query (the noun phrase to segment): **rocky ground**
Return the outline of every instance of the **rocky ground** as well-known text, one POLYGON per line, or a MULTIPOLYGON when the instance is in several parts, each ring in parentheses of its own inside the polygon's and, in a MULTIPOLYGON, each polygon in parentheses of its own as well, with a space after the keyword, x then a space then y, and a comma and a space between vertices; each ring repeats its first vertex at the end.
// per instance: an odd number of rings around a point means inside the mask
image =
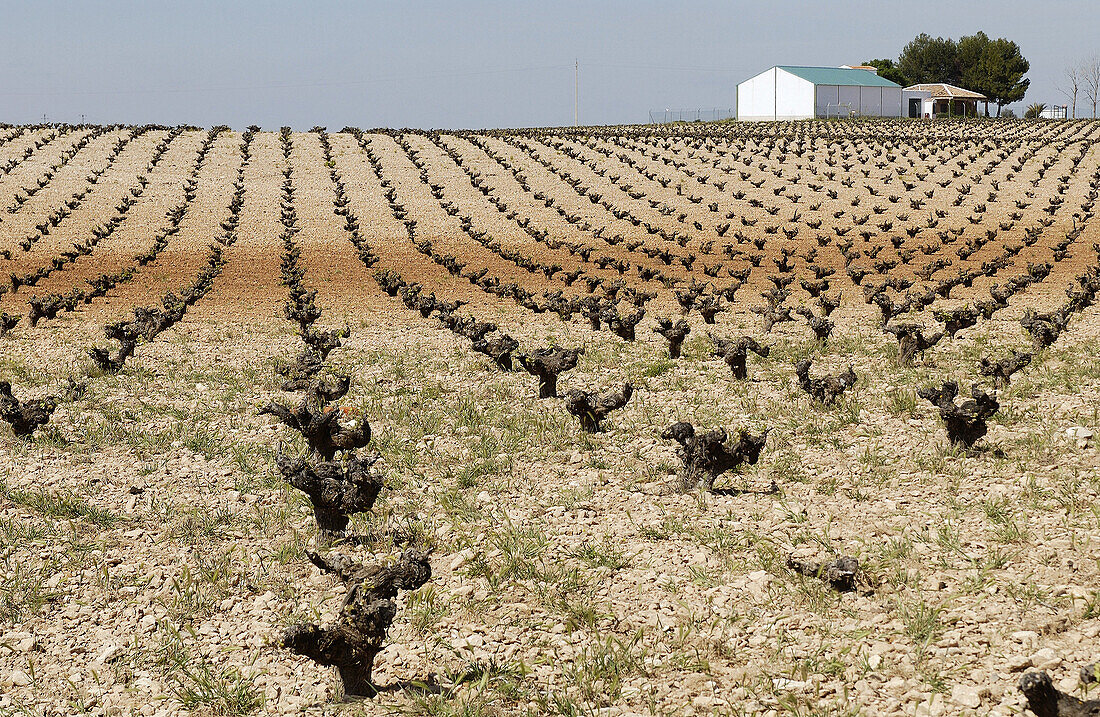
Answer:
MULTIPOLYGON (((186 322, 141 350, 130 370, 91 381, 82 401, 65 405, 31 443, 3 436, 3 635, 0 640, 1 709, 10 714, 336 713, 515 714, 600 709, 606 714, 689 714, 777 712, 890 714, 1015 713, 1022 703, 1014 683, 1029 666, 1047 669, 1066 690, 1077 690, 1077 666, 1095 659, 1098 616, 1096 408, 1100 384, 1094 309, 998 396, 1003 406, 975 453, 952 451, 934 410, 912 391, 932 378, 974 379, 975 346, 996 355, 1021 342, 1018 326, 994 322, 936 350, 911 370, 896 367, 890 338, 848 329, 820 348, 799 328, 778 332, 770 358, 750 358, 750 380, 738 382, 698 335, 688 340, 683 359, 670 361, 655 334, 628 344, 585 331, 562 331, 559 340, 588 350, 561 386, 607 387, 632 379, 638 392, 601 435, 583 435, 558 398, 539 401, 530 375, 501 373, 429 320, 414 319, 394 299, 356 330, 331 361, 356 379, 344 403, 368 416, 391 483, 373 514, 355 519, 354 530, 369 539, 346 553, 392 554, 403 535, 432 546, 433 581, 405 598, 375 675, 384 692, 373 701, 341 704, 335 674, 272 644, 293 621, 332 617, 343 589, 303 559, 318 537, 306 500, 283 484, 272 466, 276 447, 294 451, 295 439, 254 410, 276 392, 271 357, 292 355, 297 341, 285 323, 186 322), (760 464, 720 482, 716 493, 677 493, 675 448, 657 433, 679 418, 699 425, 772 429, 760 464), (818 371, 853 363, 860 382, 835 408, 812 403, 794 384, 794 358, 819 355, 818 371), (856 592, 840 594, 787 568, 787 557, 823 559, 842 554, 859 558, 863 573, 856 592)), ((49 391, 80 359, 78 346, 95 328, 75 320, 9 342, 4 365, 30 393, 49 391)), ((516 329, 520 340, 545 340, 544 331, 516 329)))

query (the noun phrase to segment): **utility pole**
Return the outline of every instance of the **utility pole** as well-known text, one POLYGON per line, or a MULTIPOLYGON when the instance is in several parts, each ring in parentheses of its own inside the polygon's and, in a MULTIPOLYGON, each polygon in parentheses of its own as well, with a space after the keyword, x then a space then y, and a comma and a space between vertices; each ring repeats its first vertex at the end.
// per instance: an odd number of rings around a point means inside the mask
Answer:
POLYGON ((575 85, 574 108, 574 126, 579 126, 578 116, 579 92, 579 58, 575 62, 575 85))

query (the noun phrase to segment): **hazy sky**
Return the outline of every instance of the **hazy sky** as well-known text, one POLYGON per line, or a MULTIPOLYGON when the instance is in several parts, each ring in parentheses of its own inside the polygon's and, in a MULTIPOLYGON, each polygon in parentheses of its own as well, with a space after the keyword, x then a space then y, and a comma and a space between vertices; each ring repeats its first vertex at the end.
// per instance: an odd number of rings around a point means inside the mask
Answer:
POLYGON ((1065 66, 1100 51, 1100 11, 1095 0, 871 0, 716 2, 555 2, 419 1, 355 2, 111 1, 5 2, 0 49, 0 122, 70 121, 215 125, 326 126, 453 128, 561 125, 573 123, 574 60, 580 63, 580 122, 594 124, 646 121, 651 108, 732 107, 736 83, 775 64, 838 65, 897 55, 902 46, 919 32, 954 37, 979 31, 1016 40, 1031 63, 1031 87, 1025 101, 1064 102, 1055 86, 1065 66))

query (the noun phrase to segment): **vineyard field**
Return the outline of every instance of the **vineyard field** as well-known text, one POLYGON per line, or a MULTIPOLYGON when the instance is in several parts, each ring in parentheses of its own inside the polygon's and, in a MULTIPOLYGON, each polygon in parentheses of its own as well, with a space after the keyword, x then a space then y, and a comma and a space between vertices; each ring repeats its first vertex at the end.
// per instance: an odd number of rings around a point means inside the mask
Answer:
POLYGON ((1100 457, 1094 432, 1100 430, 1100 121, 884 121, 880 120, 467 131, 0 125, 0 383, 0 534, 0 716, 228 714, 619 715, 1018 715, 1027 703, 1017 684, 1030 669, 1048 672, 1056 689, 1089 700, 1079 668, 1100 662, 1100 457))

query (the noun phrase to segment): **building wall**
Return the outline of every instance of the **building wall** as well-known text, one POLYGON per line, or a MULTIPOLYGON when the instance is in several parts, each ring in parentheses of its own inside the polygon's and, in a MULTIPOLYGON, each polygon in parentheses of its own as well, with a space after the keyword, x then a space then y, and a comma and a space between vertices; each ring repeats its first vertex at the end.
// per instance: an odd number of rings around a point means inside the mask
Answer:
POLYGON ((835 114, 839 100, 839 87, 835 85, 817 85, 815 88, 815 117, 826 117, 829 111, 835 114))
POLYGON ((909 104, 911 99, 916 99, 920 100, 920 106, 918 112, 918 118, 923 118, 925 112, 930 112, 930 92, 913 90, 904 90, 902 93, 902 117, 909 117, 909 104))
POLYGON ((881 107, 880 116, 885 117, 904 117, 907 113, 907 108, 903 100, 903 93, 902 88, 881 87, 881 107))
POLYGON ((852 111, 858 113, 861 105, 860 96, 861 87, 857 86, 840 86, 838 94, 839 96, 838 102, 846 107, 850 107, 852 111))
POLYGON ((777 73, 776 81, 777 93, 776 114, 778 119, 783 120, 810 119, 814 118, 814 85, 810 82, 780 69, 777 73))
POLYGON ((847 117, 849 108, 854 115, 870 117, 897 117, 902 116, 903 105, 901 88, 849 86, 818 85, 815 92, 815 113, 817 117, 847 117))
POLYGON ((865 117, 878 117, 882 116, 882 87, 860 87, 860 96, 859 115, 865 117))
POLYGON ((737 114, 738 120, 772 120, 775 108, 775 95, 776 69, 772 68, 739 84, 737 90, 737 114))
POLYGON ((814 118, 814 88, 813 84, 789 73, 773 68, 739 84, 737 88, 737 119, 744 121, 761 121, 807 119, 814 118))

